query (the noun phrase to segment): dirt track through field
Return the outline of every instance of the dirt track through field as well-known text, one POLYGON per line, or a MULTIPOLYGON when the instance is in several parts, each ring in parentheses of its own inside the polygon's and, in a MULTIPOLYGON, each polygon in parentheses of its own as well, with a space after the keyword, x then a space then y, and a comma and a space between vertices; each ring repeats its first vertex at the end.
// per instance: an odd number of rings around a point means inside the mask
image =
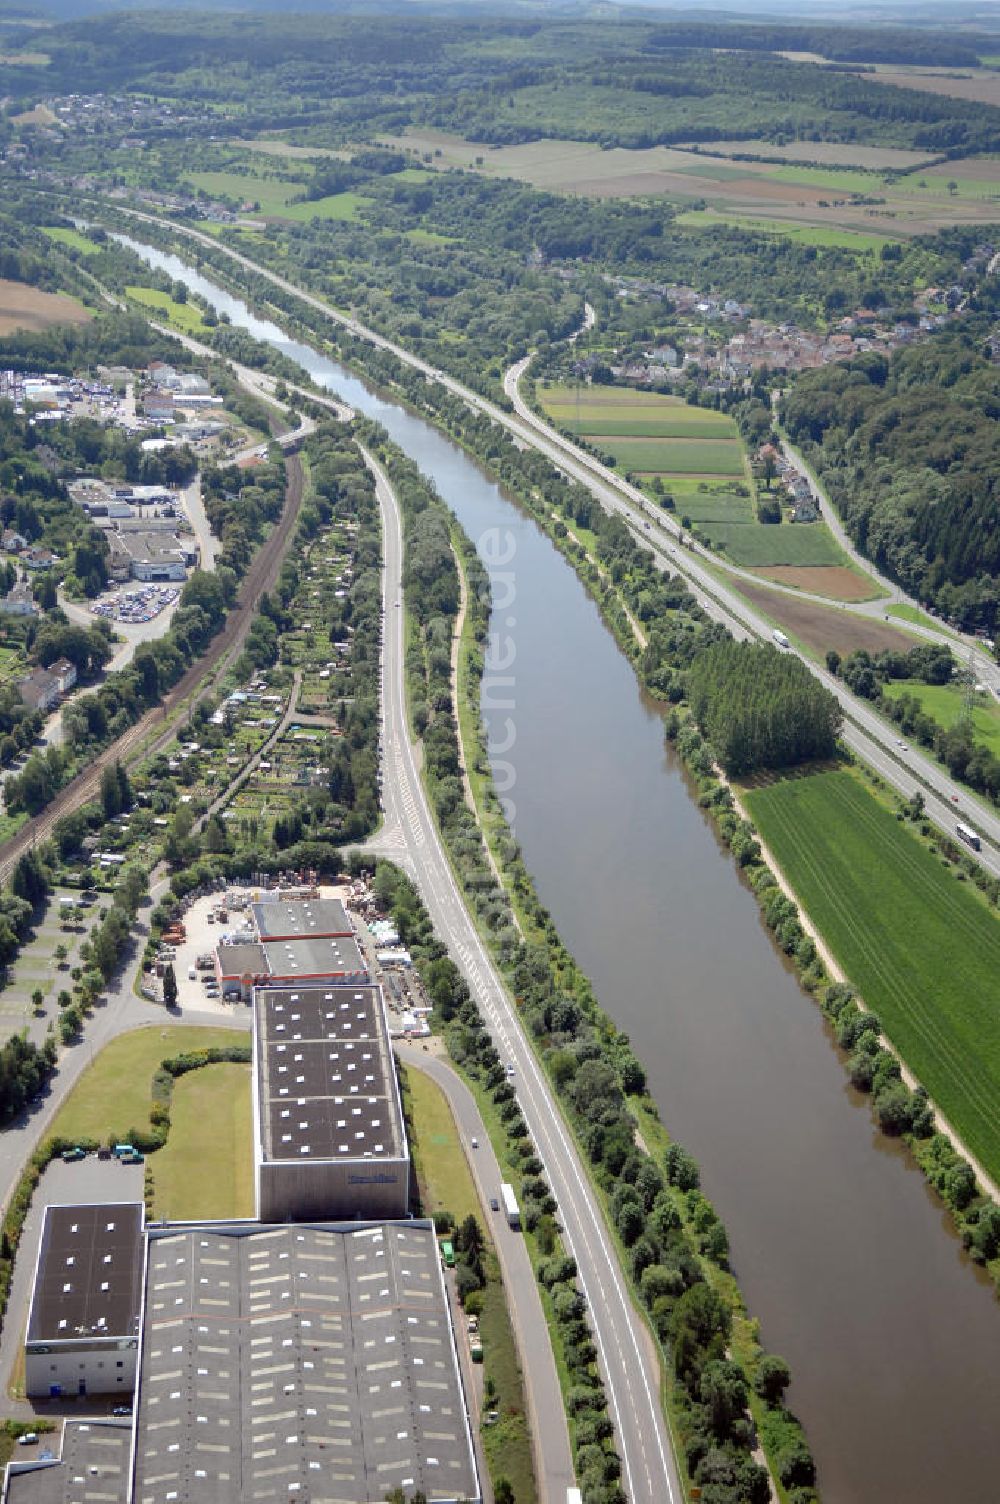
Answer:
POLYGON ((254 558, 220 632, 212 640, 205 652, 185 673, 159 705, 150 710, 118 740, 96 756, 93 762, 57 794, 44 811, 0 847, 0 882, 5 882, 20 856, 49 835, 58 819, 73 811, 96 795, 104 769, 118 761, 125 763, 141 748, 150 753, 175 735, 176 726, 168 720, 171 709, 182 704, 201 688, 206 692, 209 677, 222 660, 239 649, 248 635, 257 600, 275 583, 301 506, 304 490, 304 474, 297 456, 286 456, 286 494, 284 507, 279 521, 254 558), (148 748, 143 747, 147 737, 160 726, 163 734, 148 748))

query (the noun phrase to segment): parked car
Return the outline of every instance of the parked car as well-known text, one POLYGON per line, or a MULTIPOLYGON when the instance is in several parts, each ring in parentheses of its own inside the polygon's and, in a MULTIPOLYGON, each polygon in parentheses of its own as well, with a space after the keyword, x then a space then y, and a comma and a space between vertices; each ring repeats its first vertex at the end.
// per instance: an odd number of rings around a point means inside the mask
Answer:
POLYGON ((38 1443, 38 1433, 31 1431, 22 1434, 18 1438, 18 1445, 25 1446, 34 1445, 38 1443))
POLYGON ((62 1152, 62 1158, 64 1162, 69 1163, 75 1162, 86 1158, 86 1151, 80 1146, 74 1146, 67 1149, 62 1152))

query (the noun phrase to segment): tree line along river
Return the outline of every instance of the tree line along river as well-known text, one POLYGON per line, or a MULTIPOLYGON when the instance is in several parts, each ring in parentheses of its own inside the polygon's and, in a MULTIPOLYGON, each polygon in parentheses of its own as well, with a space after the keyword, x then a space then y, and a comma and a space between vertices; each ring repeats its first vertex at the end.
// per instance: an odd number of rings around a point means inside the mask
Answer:
POLYGON ((853 1093, 821 1015, 770 940, 755 904, 664 744, 662 723, 575 574, 540 531, 453 441, 311 348, 291 339, 177 257, 120 237, 148 262, 207 299, 216 310, 303 366, 316 382, 380 424, 436 485, 490 565, 504 552, 492 618, 511 664, 487 691, 487 724, 505 750, 498 758, 527 866, 565 942, 592 979, 603 1007, 632 1040, 667 1128, 700 1161, 704 1188, 728 1226, 733 1264, 767 1347, 787 1357, 794 1375, 788 1401, 807 1427, 826 1504, 926 1504, 997 1497, 1000 1457, 997 1413, 1000 1312, 987 1283, 967 1261, 942 1211, 903 1152, 874 1130, 867 1101, 853 1093))

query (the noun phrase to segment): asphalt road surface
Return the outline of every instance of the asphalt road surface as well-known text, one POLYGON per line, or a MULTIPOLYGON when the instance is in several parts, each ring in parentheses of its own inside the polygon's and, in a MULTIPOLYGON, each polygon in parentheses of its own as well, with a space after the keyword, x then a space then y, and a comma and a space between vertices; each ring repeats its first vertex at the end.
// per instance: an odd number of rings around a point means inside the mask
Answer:
POLYGON ((543 1504, 565 1504, 566 1489, 575 1483, 563 1398, 537 1284, 522 1233, 510 1229, 503 1213, 489 1211, 489 1198, 499 1200, 503 1175, 473 1095, 448 1063, 423 1050, 418 1040, 397 1042, 396 1049, 403 1066, 424 1072, 441 1088, 451 1107, 489 1231, 497 1253, 520 1358, 528 1402, 537 1481, 543 1504))
POLYGON ((546 1078, 542 1073, 503 984, 465 906, 437 832, 418 773, 405 712, 403 613, 396 605, 401 599, 402 539, 398 506, 384 473, 370 455, 362 451, 375 476, 384 536, 383 734, 385 826, 373 847, 405 868, 416 881, 436 929, 465 976, 504 1061, 513 1068, 518 1100, 557 1203, 565 1244, 577 1263, 580 1285, 588 1305, 622 1462, 622 1481, 632 1504, 682 1504, 684 1496, 660 1399, 660 1369, 650 1335, 631 1301, 599 1203, 546 1078))

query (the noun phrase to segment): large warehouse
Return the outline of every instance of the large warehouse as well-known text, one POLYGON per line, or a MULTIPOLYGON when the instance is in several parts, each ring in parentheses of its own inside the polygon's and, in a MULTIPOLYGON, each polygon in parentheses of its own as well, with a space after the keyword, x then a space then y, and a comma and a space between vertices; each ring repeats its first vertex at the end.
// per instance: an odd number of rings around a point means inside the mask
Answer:
POLYGON ((401 1217, 407 1214, 409 1195, 409 1153, 381 988, 370 986, 310 986, 296 989, 261 987, 254 991, 254 1052, 253 1097, 257 1216, 263 1221, 401 1217))
POLYGON ((109 1392, 130 1398, 135 1383, 141 1312, 144 1208, 139 1202, 76 1206, 50 1205, 45 1207, 26 1336, 26 1393, 35 1400, 109 1392))
POLYGON ((223 1222, 149 1228, 142 1351, 131 1455, 119 1431, 94 1425, 66 1425, 60 1461, 27 1463, 9 1471, 3 1504, 160 1504, 240 1504, 248 1499, 260 1504, 375 1504, 398 1486, 409 1496, 421 1489, 432 1504, 479 1503, 481 1495, 472 1437, 434 1228, 429 1222, 345 1226, 280 1226, 223 1222))
POLYGON ((277 987, 326 981, 338 985, 365 984, 369 978, 368 967, 343 904, 333 899, 258 902, 251 907, 250 929, 223 936, 217 950, 216 973, 224 992, 239 991, 243 1001, 250 1002, 253 987, 265 984, 277 987))

